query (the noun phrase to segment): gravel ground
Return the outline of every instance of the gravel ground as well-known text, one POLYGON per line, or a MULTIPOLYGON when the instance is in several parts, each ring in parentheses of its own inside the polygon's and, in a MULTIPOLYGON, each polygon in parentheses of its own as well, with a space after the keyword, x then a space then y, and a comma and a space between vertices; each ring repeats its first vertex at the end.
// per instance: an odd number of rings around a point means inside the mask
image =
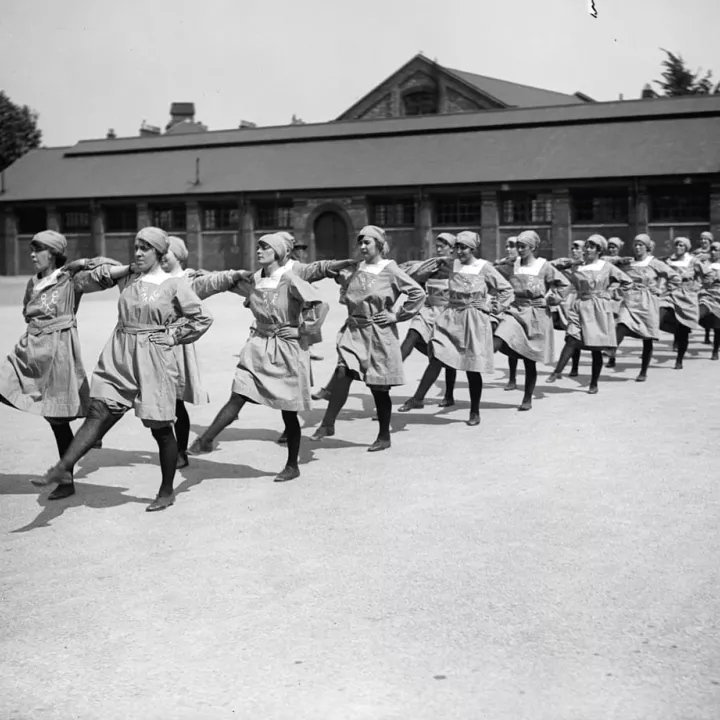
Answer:
MULTIPOLYGON (((438 409, 441 387, 432 389, 426 409, 393 417, 393 449, 367 455, 376 430, 369 391, 355 383, 333 439, 318 444, 303 440, 300 480, 278 485, 271 480, 284 463, 284 450, 274 442, 282 426, 279 413, 251 405, 221 437, 218 449, 177 475, 177 504, 164 513, 144 513, 160 482, 152 435, 129 415, 80 463, 76 496, 50 504, 28 481, 56 461, 51 430, 38 418, 0 407, 0 535, 2 554, 0 717, 16 719, 310 719, 716 720, 720 715, 718 466, 711 448, 720 428, 717 386, 720 370, 696 333, 683 372, 675 372, 667 336, 661 340, 646 384, 633 383, 639 361, 639 342, 629 341, 619 357, 617 371, 605 371, 597 397, 586 394, 590 357, 584 357, 579 382, 567 378, 547 387, 543 368, 533 412, 516 413, 522 392, 504 392, 506 360, 498 356, 496 375, 485 378, 481 427, 467 428, 467 385, 459 377, 456 408, 438 409)), ((236 296, 218 296, 206 302, 217 321, 198 346, 212 403, 190 409, 194 435, 205 428, 229 392, 233 369, 251 320, 236 296)), ((115 323, 116 290, 85 298, 78 317, 86 366, 90 370, 115 323)), ((19 304, 26 279, 0 279, 0 355, 5 356, 24 329, 19 304)), ((328 377, 334 365, 334 336, 344 317, 333 283, 319 285, 333 305, 314 372, 316 385, 328 377)), ((396 407, 412 392, 425 364, 416 353, 406 362, 408 384, 392 392, 396 407)), ((325 404, 302 416, 306 438, 320 421, 325 404)))

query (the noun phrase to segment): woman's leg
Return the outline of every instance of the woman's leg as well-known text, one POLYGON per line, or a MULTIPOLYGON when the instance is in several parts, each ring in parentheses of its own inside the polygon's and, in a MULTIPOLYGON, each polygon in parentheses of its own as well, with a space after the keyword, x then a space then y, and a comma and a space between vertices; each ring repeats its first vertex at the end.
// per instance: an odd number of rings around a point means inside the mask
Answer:
POLYGON ((329 400, 332 394, 333 390, 333 385, 335 377, 337 370, 337 366, 327 384, 315 393, 311 394, 311 398, 316 401, 329 400))
POLYGON ((507 391, 517 390, 517 378, 518 356, 513 354, 508 356, 508 361, 509 375, 508 382, 504 388, 507 391))
POLYGON ((719 359, 720 343, 720 329, 716 328, 714 330, 713 349, 711 359, 716 361, 719 359))
POLYGON ((349 390, 353 380, 344 366, 337 366, 335 373, 331 382, 332 391, 326 411, 320 426, 317 429, 311 439, 318 440, 328 436, 334 435, 334 428, 335 422, 339 413, 347 401, 349 390))
POLYGON ((455 405, 454 396, 454 390, 457 372, 454 368, 445 367, 445 394, 443 399, 439 404, 440 407, 449 407, 455 405))
POLYGON ((187 455, 190 427, 190 419, 185 405, 182 400, 176 400, 176 413, 175 432, 177 441, 178 453, 178 469, 187 467, 189 463, 187 455))
POLYGON ((570 339, 566 339, 565 344, 561 352, 560 357, 553 372, 548 376, 547 381, 549 383, 555 382, 559 377, 570 359, 577 348, 577 344, 570 339))
POLYGON ((240 411, 248 399, 232 391, 230 398, 217 414, 211 424, 202 435, 196 438, 188 451, 190 455, 197 455, 212 452, 212 444, 216 437, 229 425, 236 420, 240 411))
POLYGON ((151 512, 162 510, 173 504, 174 500, 173 487, 178 458, 178 444, 171 424, 159 427, 151 427, 151 432, 157 443, 162 476, 161 485, 156 499, 145 510, 151 512))
POLYGON ((479 409, 483 387, 482 375, 478 372, 469 372, 466 373, 469 387, 470 397, 470 416, 467 425, 474 426, 480 424, 480 418, 479 409))
POLYGON ((374 399, 378 418, 379 429, 377 438, 373 444, 368 448, 368 452, 375 452, 387 449, 391 446, 390 431, 390 427, 392 408, 392 402, 390 396, 389 389, 371 386, 370 388, 374 399))
POLYGON ((710 328, 705 328, 705 334, 704 343, 709 345, 710 343, 711 345, 710 332, 710 328))
POLYGON ((415 393, 412 398, 408 399, 399 409, 399 412, 406 412, 413 409, 419 409, 424 407, 423 401, 427 393, 439 376, 443 366, 439 361, 434 359, 430 359, 415 393))
POLYGON ((56 483, 66 482, 72 478, 71 474, 75 464, 117 423, 128 408, 117 408, 117 411, 112 411, 106 403, 99 399, 92 399, 87 417, 75 435, 60 461, 41 479, 32 480, 33 484, 40 486, 56 483))
POLYGON ((524 394, 522 403, 517 409, 521 411, 529 411, 532 407, 532 399, 537 380, 537 369, 536 362, 525 358, 523 358, 525 373, 525 377, 524 394))
POLYGON ((627 327, 623 324, 617 324, 616 327, 616 335, 617 347, 614 349, 615 351, 609 358, 606 364, 606 367, 611 368, 616 368, 616 354, 621 344, 627 335, 627 327))
POLYGON ((401 353, 403 362, 409 356, 418 343, 418 340, 422 339, 419 333, 413 329, 409 329, 401 345, 401 353))
POLYGON ((297 412, 293 411, 282 411, 282 416, 285 428, 284 434, 287 442, 287 460, 285 468, 275 477, 274 482, 285 482, 299 477, 298 459, 301 440, 301 430, 297 412))
MULTIPOLYGON (((51 420, 50 425, 53 432, 58 450, 60 460, 67 451, 72 443, 74 436, 69 421, 61 421, 51 420)), ((49 494, 48 500, 57 500, 72 496, 75 492, 73 477, 73 467, 68 470, 69 478, 58 484, 54 491, 49 494)))
POLYGON ((675 366, 675 369, 683 369, 683 362, 689 343, 690 330, 686 326, 678 324, 674 334, 675 344, 677 350, 677 354, 675 366))
POLYGON ((598 383, 603 364, 602 351, 591 351, 592 364, 591 369, 591 378, 588 393, 591 394, 597 394, 598 390, 598 383))
POLYGON ((572 355, 572 359, 571 370, 568 377, 578 377, 579 373, 579 364, 581 357, 581 351, 579 348, 574 351, 572 355))
POLYGON ((647 379, 647 371, 652 358, 654 341, 651 339, 643 339, 642 344, 643 345, 641 359, 641 367, 640 374, 637 376, 636 381, 643 382, 647 379))

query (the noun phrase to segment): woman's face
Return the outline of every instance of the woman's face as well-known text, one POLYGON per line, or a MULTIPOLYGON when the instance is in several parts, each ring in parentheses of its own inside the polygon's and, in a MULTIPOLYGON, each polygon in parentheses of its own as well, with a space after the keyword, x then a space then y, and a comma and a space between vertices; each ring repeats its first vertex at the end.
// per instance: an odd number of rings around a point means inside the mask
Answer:
POLYGON ((155 248, 143 240, 138 239, 135 243, 135 259, 138 270, 142 273, 146 273, 153 269, 160 263, 160 259, 155 248))
POLYGON ((513 259, 518 257, 518 251, 517 242, 514 240, 508 240, 505 247, 506 250, 506 254, 509 259, 513 259))
POLYGON ((641 260, 646 257, 648 253, 648 249, 646 245, 639 241, 635 241, 633 245, 634 256, 637 260, 641 260))
POLYGON ((276 259, 275 252, 271 246, 264 242, 259 242, 257 246, 256 253, 258 264, 263 267, 266 267, 273 263, 276 259))
POLYGON ((594 241, 587 241, 584 246, 583 251, 584 256, 585 260, 588 264, 594 262, 599 258, 601 249, 594 241))
POLYGON ((686 247, 684 243, 682 242, 676 242, 674 243, 675 253, 677 257, 681 257, 685 255, 686 253, 686 247))
POLYGON ((608 256, 617 257, 619 254, 619 246, 613 243, 608 245, 608 256))
POLYGON ((571 255, 572 259, 577 260, 583 260, 583 244, 577 242, 573 242, 571 248, 571 255))
POLYGON ((710 246, 709 250, 710 258, 713 263, 720 262, 720 242, 713 242, 710 246))
POLYGON ((473 249, 469 246, 461 243, 457 243, 455 247, 456 252, 457 256, 461 263, 466 265, 470 264, 474 261, 475 257, 473 253, 473 249))
POLYGON ((521 259, 525 260, 529 258, 533 255, 533 249, 530 244, 526 243, 525 241, 519 240, 517 243, 517 253, 521 259))
POLYGON ((436 252, 436 256, 440 257, 444 257, 452 255, 453 249, 449 244, 442 240, 436 240, 435 247, 436 252))
POLYGON ((169 273, 173 272, 181 267, 181 264, 179 260, 170 249, 163 258, 161 265, 163 270, 169 273))
POLYGON ((55 269, 55 258, 50 249, 39 243, 33 242, 30 244, 31 258, 34 265, 36 273, 43 273, 47 271, 51 271, 55 269))
POLYGON ((700 244, 701 249, 706 252, 707 252, 711 249, 711 243, 708 237, 701 237, 700 244))
POLYGON ((361 257, 367 262, 372 262, 380 258, 381 254, 377 241, 373 238, 368 236, 361 236, 358 240, 358 246, 361 257))

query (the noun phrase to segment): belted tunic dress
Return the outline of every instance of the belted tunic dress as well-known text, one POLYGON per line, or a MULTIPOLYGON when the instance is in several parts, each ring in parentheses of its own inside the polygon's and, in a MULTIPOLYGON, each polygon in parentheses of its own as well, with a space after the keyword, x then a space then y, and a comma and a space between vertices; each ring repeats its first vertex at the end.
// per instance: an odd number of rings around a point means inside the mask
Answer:
POLYGON ((698 295, 701 316, 700 323, 702 327, 710 329, 720 329, 720 263, 714 263, 706 262, 702 268, 702 287, 698 295))
POLYGON ((680 324, 691 330, 697 330, 699 326, 699 308, 698 295, 701 285, 700 281, 701 271, 700 264, 693 255, 687 252, 683 258, 668 258, 665 263, 677 273, 680 282, 673 287, 668 286, 660 299, 661 314, 660 330, 673 333, 680 324))
POLYGON ((23 301, 23 313, 28 328, 0 368, 0 397, 8 404, 20 410, 50 418, 67 419, 85 417, 90 401, 89 386, 83 365, 76 319, 76 314, 83 294, 111 288, 115 283, 101 266, 92 270, 79 272, 73 276, 59 269, 44 279, 34 275, 28 282, 23 301))
POLYGON ((420 311, 411 321, 409 329, 417 332, 424 344, 417 348, 427 355, 427 344, 431 338, 437 316, 447 306, 449 299, 449 287, 448 283, 452 261, 436 257, 420 263, 415 263, 412 268, 408 271, 408 275, 422 286, 426 293, 425 301, 420 311))
POLYGON ((514 262, 512 271, 508 279, 514 293, 513 304, 504 316, 494 334, 506 343, 509 348, 523 358, 536 362, 550 364, 554 363, 554 333, 552 319, 547 300, 549 296, 554 296, 559 303, 569 288, 570 284, 566 277, 543 258, 536 258, 531 265, 522 265, 519 259, 514 262))
POLYGON ((174 420, 180 373, 175 347, 152 342, 149 337, 151 333, 162 331, 173 332, 176 344, 195 343, 212 325, 212 317, 203 309, 200 299, 193 291, 184 277, 169 277, 159 284, 146 280, 141 276, 133 276, 126 281, 118 302, 118 323, 101 354, 91 382, 90 396, 127 409, 134 407, 136 416, 143 420, 165 422, 174 420))

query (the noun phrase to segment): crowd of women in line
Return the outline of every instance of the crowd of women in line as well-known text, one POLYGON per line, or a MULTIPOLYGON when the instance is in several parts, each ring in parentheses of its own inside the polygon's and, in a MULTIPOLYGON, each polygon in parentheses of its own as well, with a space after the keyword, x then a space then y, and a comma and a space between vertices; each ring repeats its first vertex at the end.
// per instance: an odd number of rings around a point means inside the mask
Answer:
POLYGON ((67 239, 50 229, 36 235, 29 246, 37 273, 28 282, 22 306, 28 329, 0 368, 0 402, 45 417, 53 430, 60 459, 44 476, 31 480, 36 486, 57 485, 48 498, 55 501, 75 494, 73 468, 132 407, 157 442, 161 473, 160 489, 146 510, 158 511, 173 505, 175 472, 189 463, 188 456, 213 452, 215 439, 247 404, 262 404, 282 412, 287 459, 275 482, 297 479, 301 431, 297 412, 311 409, 311 398, 328 400, 327 410, 312 439, 318 441, 335 434, 335 424, 354 380, 366 382, 374 398, 379 432, 368 452, 390 449, 391 387, 404 384, 403 362, 415 348, 429 359, 416 393, 398 409, 401 413, 423 407, 424 397, 444 368, 446 389, 440 407, 453 406, 456 372, 466 372, 470 397, 469 426, 479 426, 484 374, 493 372, 497 351, 509 357, 508 391, 516 388, 518 362, 522 360, 526 378, 520 411, 531 410, 539 363, 554 363, 554 329, 565 329, 565 344, 547 382, 555 382, 572 359, 571 377, 577 375, 581 350, 592 353, 589 394, 597 394, 604 354, 612 368, 617 348, 627 336, 643 340, 638 381, 645 381, 660 330, 673 333, 677 368, 681 370, 691 331, 704 327, 713 333, 711 359, 717 360, 720 347, 720 243, 704 232, 701 247, 692 253, 688 239, 676 238, 673 254, 662 261, 653 255, 654 243, 646 233, 634 238, 631 257, 622 256, 622 240, 595 235, 572 243, 571 257, 548 261, 538 256, 540 238, 531 230, 508 240, 506 257, 494 263, 479 258, 480 238, 474 231, 438 234, 433 259, 400 265, 391 260, 385 231, 368 225, 358 233, 358 258, 307 263, 292 257, 299 249, 290 233, 271 233, 260 238, 256 247, 258 271, 203 272, 184 268, 189 253, 182 240, 154 227, 143 228, 135 239, 135 263, 126 266, 105 257, 67 262, 67 239), (207 402, 194 345, 213 323, 201 300, 221 292, 239 293, 255 320, 239 357, 229 397, 208 428, 188 448, 190 423, 186 405, 207 402), (76 317, 82 294, 120 286, 117 323, 88 382, 82 363, 76 317), (337 366, 328 384, 311 397, 310 346, 321 340, 321 327, 329 309, 312 283, 334 277, 348 316, 337 337, 337 366), (407 336, 400 343, 397 324, 410 320, 407 336), (69 422, 85 418, 75 435, 69 422))

